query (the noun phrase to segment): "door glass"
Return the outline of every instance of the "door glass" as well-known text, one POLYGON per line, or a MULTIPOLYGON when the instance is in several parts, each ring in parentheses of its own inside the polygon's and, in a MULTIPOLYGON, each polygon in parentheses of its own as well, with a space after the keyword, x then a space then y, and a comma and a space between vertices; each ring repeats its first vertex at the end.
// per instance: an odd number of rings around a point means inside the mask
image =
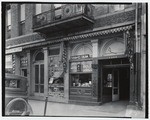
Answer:
POLYGON ((44 84, 44 65, 42 65, 44 64, 40 65, 40 84, 44 84))
POLYGON ((39 82, 39 65, 35 65, 35 84, 38 84, 39 82))
POLYGON ((112 94, 118 94, 118 88, 116 88, 115 90, 114 88, 114 93, 112 94))
POLYGON ((44 93, 44 85, 40 85, 40 93, 44 93))
POLYGON ((39 85, 35 85, 35 92, 39 92, 39 85))

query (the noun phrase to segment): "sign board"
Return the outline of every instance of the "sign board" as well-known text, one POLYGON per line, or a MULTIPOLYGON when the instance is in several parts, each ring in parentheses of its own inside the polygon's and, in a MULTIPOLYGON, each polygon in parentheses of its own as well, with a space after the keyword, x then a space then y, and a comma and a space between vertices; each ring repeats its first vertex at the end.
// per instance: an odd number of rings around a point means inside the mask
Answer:
POLYGON ((84 54, 86 55, 81 55, 71 56, 72 61, 73 60, 80 59, 90 58, 89 54, 84 54))
POLYGON ((18 52, 21 52, 22 51, 22 47, 16 47, 18 48, 14 48, 6 50, 6 54, 18 52))

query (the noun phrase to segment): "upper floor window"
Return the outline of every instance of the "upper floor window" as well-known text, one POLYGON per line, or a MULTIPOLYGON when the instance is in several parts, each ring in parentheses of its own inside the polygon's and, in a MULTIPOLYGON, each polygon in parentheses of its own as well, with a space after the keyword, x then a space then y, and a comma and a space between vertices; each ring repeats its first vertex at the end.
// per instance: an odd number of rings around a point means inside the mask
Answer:
POLYGON ((36 4, 35 9, 35 15, 40 14, 42 11, 42 5, 40 4, 36 4))
POLYGON ((125 6, 122 4, 116 4, 114 5, 110 5, 109 7, 109 11, 112 12, 123 10, 124 10, 125 6))
POLYGON ((123 10, 124 9, 124 5, 120 4, 116 5, 114 5, 114 10, 116 11, 123 10))
POLYGON ((63 5, 61 4, 54 4, 54 7, 57 8, 61 7, 63 5))
POLYGON ((11 5, 7 6, 7 11, 6 16, 7 20, 6 18, 7 22, 6 21, 7 24, 7 38, 10 38, 11 36, 11 10, 10 6, 11 5))
POLYGON ((62 12, 61 8, 62 4, 54 4, 55 14, 55 20, 60 19, 61 19, 62 15, 61 17, 62 13, 62 12))
POLYGON ((25 4, 21 4, 20 7, 20 35, 24 35, 25 33, 25 4))

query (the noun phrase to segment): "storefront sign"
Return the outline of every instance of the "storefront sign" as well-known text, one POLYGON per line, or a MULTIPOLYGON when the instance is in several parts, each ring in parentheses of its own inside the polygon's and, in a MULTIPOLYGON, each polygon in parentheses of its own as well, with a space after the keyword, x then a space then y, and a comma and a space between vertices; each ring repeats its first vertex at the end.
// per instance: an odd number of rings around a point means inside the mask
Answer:
POLYGON ((90 57, 89 54, 84 54, 86 55, 82 55, 72 56, 71 57, 72 60, 81 59, 89 58, 90 57))
POLYGON ((15 48, 6 50, 6 54, 18 52, 21 52, 22 51, 22 47, 19 47, 15 48))
POLYGON ((92 70, 92 61, 83 61, 81 62, 72 62, 71 65, 71 69, 70 67, 71 72, 91 72, 92 70))

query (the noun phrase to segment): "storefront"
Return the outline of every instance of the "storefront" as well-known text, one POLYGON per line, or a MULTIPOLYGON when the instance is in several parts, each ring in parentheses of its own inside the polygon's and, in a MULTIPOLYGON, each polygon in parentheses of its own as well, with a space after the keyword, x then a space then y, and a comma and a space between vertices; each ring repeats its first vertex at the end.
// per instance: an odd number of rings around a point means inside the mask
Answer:
POLYGON ((24 76, 27 76, 29 85, 29 97, 32 99, 45 100, 46 96, 48 96, 48 100, 58 102, 73 103, 90 104, 97 105, 101 104, 105 102, 121 100, 125 100, 132 101, 131 99, 133 94, 133 90, 132 92, 134 82, 133 75, 134 77, 133 70, 131 72, 131 66, 128 54, 126 53, 127 47, 127 39, 126 32, 122 31, 124 32, 112 33, 108 35, 99 36, 95 38, 82 39, 63 41, 58 42, 51 44, 47 44, 43 45, 37 44, 38 47, 33 46, 25 47, 21 52, 15 53, 15 61, 19 61, 16 66, 19 68, 14 71, 18 70, 17 74, 20 74, 24 76))
POLYGON ((69 102, 72 103, 76 103, 89 104, 98 105, 105 102, 115 101, 122 100, 130 100, 130 77, 131 79, 130 72, 130 63, 128 58, 126 54, 125 55, 126 48, 126 44, 125 39, 122 33, 121 34, 117 34, 113 35, 113 37, 104 36, 101 40, 99 39, 89 41, 79 42, 75 42, 71 44, 71 54, 70 59, 69 84, 69 102))

